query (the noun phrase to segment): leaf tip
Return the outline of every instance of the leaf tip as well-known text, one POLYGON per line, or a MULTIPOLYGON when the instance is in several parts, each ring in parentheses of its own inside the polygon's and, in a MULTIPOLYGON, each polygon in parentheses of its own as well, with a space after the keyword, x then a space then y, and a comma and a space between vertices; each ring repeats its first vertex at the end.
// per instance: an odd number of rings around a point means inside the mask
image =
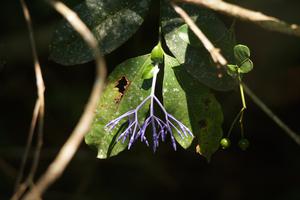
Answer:
POLYGON ((100 159, 106 159, 107 158, 107 154, 101 149, 99 149, 97 154, 97 158, 100 159))
POLYGON ((204 157, 205 157, 205 158, 209 164, 211 161, 211 155, 209 154, 205 155, 207 154, 202 153, 200 145, 198 144, 196 147, 196 153, 204 157))

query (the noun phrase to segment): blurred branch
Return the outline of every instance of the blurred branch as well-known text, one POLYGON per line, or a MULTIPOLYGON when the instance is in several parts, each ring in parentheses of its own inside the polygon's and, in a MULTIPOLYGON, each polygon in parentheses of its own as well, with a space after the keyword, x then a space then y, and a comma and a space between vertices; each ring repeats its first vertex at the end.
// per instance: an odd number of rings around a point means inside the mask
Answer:
MULTIPOLYGON (((256 96, 245 84, 243 84, 245 92, 256 104, 259 107, 280 127, 284 130, 287 135, 291 137, 296 143, 300 145, 300 136, 298 135, 293 131, 280 119, 256 96)), ((173 3, 171 1, 171 4, 175 10, 189 26, 200 40, 203 44, 204 46, 210 43, 211 43, 208 39, 201 31, 186 12, 179 7, 173 3)), ((211 57, 215 57, 215 51, 211 51, 207 49, 211 55, 211 57)), ((211 2, 218 1, 220 0, 211 0, 211 2)))
MULTIPOLYGON (((16 181, 15 188, 15 192, 11 200, 16 200, 20 198, 27 188, 32 182, 34 180, 27 178, 21 185, 21 182, 23 178, 26 162, 29 156, 29 153, 32 141, 36 123, 37 121, 39 110, 40 105, 38 100, 37 100, 34 108, 33 115, 30 128, 26 146, 23 155, 21 165, 16 181)), ((32 176, 33 175, 29 176, 32 177, 32 176)), ((33 158, 34 160, 34 155, 33 158)))
POLYGON ((219 49, 215 47, 214 46, 206 36, 195 23, 185 11, 174 3, 172 1, 171 4, 174 9, 178 15, 182 18, 195 34, 203 44, 204 46, 210 54, 213 60, 217 65, 218 67, 222 66, 226 66, 227 62, 220 52, 220 49, 219 49))
POLYGON ((24 16, 26 22, 29 35, 30 42, 34 64, 35 76, 36 77, 37 95, 38 95, 35 106, 31 123, 31 125, 28 137, 25 151, 23 156, 19 174, 17 178, 15 188, 16 192, 12 199, 18 199, 25 189, 32 183, 38 166, 40 154, 42 146, 43 135, 44 117, 44 95, 45 87, 42 75, 41 67, 39 61, 37 52, 36 47, 32 25, 30 14, 27 6, 24 0, 20 0, 24 16), (20 186, 23 176, 24 170, 28 156, 29 150, 31 146, 35 128, 38 120, 37 139, 37 144, 31 168, 28 176, 24 183, 20 186))
POLYGON ((232 16, 241 20, 248 21, 256 24, 268 30, 280 32, 286 34, 293 35, 299 37, 300 37, 300 29, 299 25, 293 24, 289 24, 281 20, 274 17, 265 15, 265 14, 247 9, 233 4, 227 3, 221 0, 172 0, 175 2, 180 2, 194 4, 199 6, 208 8, 218 12, 220 12, 227 15, 232 16))
POLYGON ((79 147, 83 139, 85 134, 89 131, 92 121, 94 117, 94 112, 103 89, 106 76, 106 67, 104 59, 102 56, 98 47, 98 43, 97 41, 91 32, 87 27, 81 20, 76 13, 67 7, 66 5, 59 1, 49 0, 49 4, 67 20, 71 25, 81 36, 89 46, 93 50, 96 62, 97 68, 96 78, 89 100, 81 117, 79 121, 71 135, 63 146, 53 162, 49 166, 45 173, 40 177, 35 186, 28 191, 25 195, 23 199, 26 200, 32 200, 39 199, 45 190, 55 181, 59 178, 75 154, 79 147))
POLYGON ((290 137, 299 145, 300 145, 300 135, 299 135, 288 127, 279 117, 274 114, 270 108, 268 108, 266 104, 265 104, 249 89, 247 85, 243 84, 245 92, 261 110, 263 110, 276 124, 290 137))

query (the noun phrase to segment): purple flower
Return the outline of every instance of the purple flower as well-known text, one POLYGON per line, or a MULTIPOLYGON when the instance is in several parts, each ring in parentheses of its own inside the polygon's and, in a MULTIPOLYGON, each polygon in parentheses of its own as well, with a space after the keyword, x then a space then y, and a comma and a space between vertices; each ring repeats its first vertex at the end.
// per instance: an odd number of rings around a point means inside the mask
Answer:
POLYGON ((130 149, 134 142, 140 138, 141 142, 145 142, 149 147, 149 143, 146 136, 146 131, 150 125, 152 129, 153 149, 154 153, 159 145, 160 140, 164 142, 169 132, 172 143, 174 150, 176 150, 176 142, 174 137, 173 128, 181 138, 190 136, 193 137, 192 132, 182 123, 173 116, 167 112, 163 105, 155 95, 155 89, 157 77, 159 70, 158 65, 156 65, 153 71, 153 76, 152 83, 151 94, 146 98, 134 109, 127 112, 115 119, 110 122, 105 126, 109 132, 117 126, 123 119, 128 119, 124 122, 128 124, 125 130, 121 133, 117 139, 119 141, 125 142, 128 137, 129 139, 128 149, 130 149), (150 114, 144 121, 140 126, 138 119, 138 112, 144 105, 150 99, 150 114), (154 103, 157 103, 164 115, 164 119, 161 119, 155 115, 154 110, 154 103))

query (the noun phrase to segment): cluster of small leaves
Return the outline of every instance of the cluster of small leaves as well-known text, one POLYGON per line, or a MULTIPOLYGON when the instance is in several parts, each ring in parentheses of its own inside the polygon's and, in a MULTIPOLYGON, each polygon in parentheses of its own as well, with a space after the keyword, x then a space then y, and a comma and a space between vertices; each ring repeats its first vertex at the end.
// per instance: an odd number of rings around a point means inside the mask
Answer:
POLYGON ((250 50, 247 46, 240 44, 239 44, 234 47, 234 55, 236 63, 237 64, 229 64, 227 65, 228 69, 227 71, 230 76, 235 77, 239 76, 240 74, 244 74, 250 72, 253 68, 253 63, 250 58, 250 50))
MULTIPOLYGON (((195 137, 181 137, 177 134, 174 135, 176 141, 184 148, 189 148, 195 138, 197 148, 197 152, 209 159, 219 147, 222 134, 223 113, 220 105, 209 88, 223 91, 233 89, 236 85, 235 79, 226 73, 226 70, 216 68, 209 54, 185 23, 173 10, 167 1, 162 0, 160 13, 161 19, 162 38, 174 57, 164 54, 164 60, 161 59, 162 48, 160 44, 150 54, 129 59, 118 65, 108 77, 106 89, 101 97, 92 127, 85 139, 87 144, 96 148, 98 152, 98 158, 107 158, 117 155, 128 146, 129 140, 121 136, 126 129, 128 122, 122 120, 109 131, 105 127, 112 120, 127 112, 136 108, 143 100, 149 96, 154 67, 153 62, 158 62, 164 69, 161 100, 165 109, 192 132, 195 137), (125 142, 117 142, 121 137, 125 142), (221 73, 223 78, 218 78, 221 73)), ((74 8, 83 20, 93 32, 99 43, 101 50, 104 54, 110 53, 130 38, 139 28, 148 12, 152 0, 86 0, 74 8)), ((194 6, 181 4, 188 13, 215 45, 221 48, 224 55, 232 63, 236 58, 238 68, 242 74, 249 68, 250 54, 244 54, 240 52, 232 52, 235 42, 233 31, 225 26, 214 13, 208 10, 194 6)), ((64 65, 74 65, 84 63, 92 60, 93 56, 90 50, 66 21, 62 21, 55 31, 51 45, 51 59, 64 65)), ((149 102, 145 102, 144 106, 138 110, 138 122, 143 124, 149 114, 149 102)), ((228 66, 229 70, 233 66, 228 66)))

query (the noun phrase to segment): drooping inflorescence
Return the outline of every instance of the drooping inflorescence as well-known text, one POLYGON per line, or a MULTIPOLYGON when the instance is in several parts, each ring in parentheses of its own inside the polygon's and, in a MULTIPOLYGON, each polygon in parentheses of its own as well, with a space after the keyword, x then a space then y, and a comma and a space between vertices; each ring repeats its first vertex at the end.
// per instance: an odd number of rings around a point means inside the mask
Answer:
POLYGON ((149 147, 149 143, 146 134, 147 129, 151 126, 153 149, 154 153, 159 145, 160 140, 164 142, 168 134, 170 136, 174 150, 176 150, 176 143, 174 135, 174 131, 182 138, 186 137, 193 136, 192 132, 182 123, 169 113, 166 110, 160 100, 156 97, 155 92, 156 83, 157 79, 157 75, 159 71, 159 65, 157 61, 151 72, 153 73, 152 80, 152 86, 150 95, 143 100, 136 108, 127 112, 115 119, 109 122, 106 126, 109 132, 116 127, 120 123, 126 120, 124 123, 127 125, 124 131, 118 136, 117 141, 125 142, 129 138, 128 149, 132 147, 133 143, 139 139, 143 142, 145 142, 149 147), (139 123, 138 111, 144 106, 147 101, 150 101, 149 116, 145 119, 143 123, 139 123), (154 104, 156 103, 161 110, 163 114, 162 118, 158 117, 155 113, 154 104))

